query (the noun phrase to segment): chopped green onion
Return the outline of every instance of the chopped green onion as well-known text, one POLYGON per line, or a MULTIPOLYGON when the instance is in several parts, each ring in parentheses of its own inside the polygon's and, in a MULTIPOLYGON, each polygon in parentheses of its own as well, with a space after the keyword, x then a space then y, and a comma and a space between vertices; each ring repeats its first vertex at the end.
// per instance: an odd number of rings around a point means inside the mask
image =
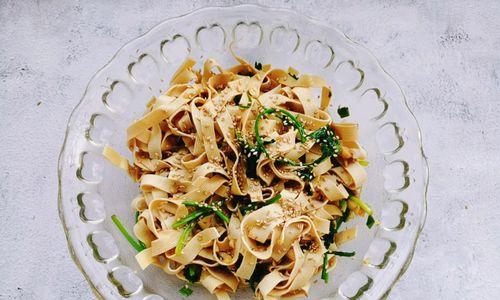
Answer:
POLYGON ((287 158, 281 157, 277 159, 277 161, 283 163, 293 166, 300 166, 301 164, 301 162, 296 162, 289 159, 287 158))
POLYGON ((349 207, 346 204, 346 209, 344 211, 342 215, 336 222, 337 226, 336 227, 336 231, 338 231, 339 230, 342 223, 347 221, 348 217, 349 217, 350 211, 349 207))
POLYGON ((254 64, 256 70, 257 69, 258 70, 262 70, 262 64, 261 63, 256 61, 254 64))
POLYGON ((230 222, 229 218, 220 211, 220 209, 216 208, 214 208, 214 210, 215 214, 227 224, 230 222))
POLYGON ((184 268, 183 273, 184 277, 190 282, 193 283, 198 282, 201 276, 202 269, 200 265, 194 264, 189 264, 184 268))
POLYGON ((189 214, 185 217, 178 220, 172 224, 172 226, 175 230, 176 229, 193 221, 206 214, 212 210, 209 208, 203 208, 198 210, 197 210, 189 214))
POLYGON ((345 211, 347 206, 347 201, 345 200, 341 200, 340 203, 340 207, 342 211, 345 211))
MULTIPOLYGON (((220 209, 212 205, 207 205, 209 204, 202 205, 199 203, 192 201, 185 201, 182 203, 186 206, 195 207, 200 208, 200 210, 204 210, 209 209, 222 219, 225 223, 229 223, 230 220, 229 219, 226 215, 224 215, 220 209)), ((175 222, 173 226, 175 229, 175 222)))
POLYGON ((373 212, 371 208, 365 203, 360 199, 354 196, 350 195, 348 199, 352 201, 357 205, 369 215, 372 215, 373 212))
POLYGON ((315 131, 308 135, 309 137, 313 138, 316 142, 320 144, 322 153, 321 157, 320 157, 313 162, 313 164, 319 164, 324 160, 330 157, 337 157, 341 151, 341 147, 340 142, 333 129, 327 125, 315 131))
POLYGON ((127 240, 136 250, 140 252, 146 248, 137 241, 131 236, 123 225, 122 223, 116 215, 112 215, 111 218, 112 220, 119 230, 127 240))
POLYGON ((184 206, 195 207, 200 207, 200 204, 198 202, 192 201, 184 201, 182 204, 186 205, 184 206))
POLYGON ((324 253, 322 269, 321 279, 325 281, 325 283, 328 283, 328 278, 329 278, 327 270, 328 266, 328 253, 324 253))
POLYGON ((307 182, 313 180, 314 176, 315 178, 314 174, 312 164, 308 164, 310 165, 307 165, 303 168, 298 170, 297 172, 299 177, 305 181, 307 182))
POLYGON ((351 252, 350 252, 333 251, 329 253, 335 255, 337 256, 348 257, 353 257, 356 253, 355 251, 351 252))
POLYGON ((345 203, 345 208, 342 215, 338 220, 332 221, 331 220, 329 231, 329 233, 325 235, 323 239, 324 241, 324 245, 326 249, 329 249, 330 245, 334 242, 334 238, 335 234, 339 231, 341 224, 346 221, 350 213, 350 211, 348 207, 347 206, 347 202, 344 200, 341 201, 341 207, 342 205, 342 201, 344 201, 345 203))
POLYGON ((270 199, 265 202, 265 205, 269 205, 275 203, 280 199, 281 199, 281 194, 278 194, 276 195, 270 199))
POLYGON ((327 250, 333 242, 334 240, 334 235, 335 235, 337 230, 336 228, 336 224, 334 221, 330 221, 329 232, 329 233, 324 236, 324 245, 327 250))
POLYGON ((258 209, 263 207, 264 206, 269 205, 275 203, 280 199, 281 199, 281 194, 278 194, 273 197, 265 202, 252 202, 246 205, 241 207, 241 210, 240 210, 243 215, 245 215, 250 212, 258 209))
POLYGON ((189 297, 193 292, 193 290, 186 286, 184 286, 179 290, 179 294, 185 297, 189 297))
POLYGON ((369 166, 369 162, 365 160, 358 160, 358 163, 362 166, 366 167, 369 166))
POLYGON ((138 240, 138 242, 144 250, 145 249, 148 247, 142 242, 142 241, 138 240))
POLYGON ((182 226, 187 225, 184 229, 180 237, 177 245, 175 251, 176 255, 180 255, 186 243, 186 240, 193 230, 196 223, 200 218, 209 215, 210 213, 214 213, 226 223, 229 223, 229 218, 225 215, 222 212, 219 208, 207 204, 203 205, 199 203, 192 201, 186 201, 182 203, 189 207, 197 207, 198 209, 190 213, 185 217, 178 220, 172 224, 172 228, 176 229, 182 226))
POLYGON ((271 140, 264 141, 263 145, 264 143, 264 145, 268 145, 276 142, 275 139, 271 139, 271 140))
POLYGON ((246 175, 250 178, 257 178, 256 170, 257 162, 259 158, 261 153, 261 148, 253 146, 249 143, 242 137, 240 132, 236 133, 237 140, 241 149, 241 153, 245 156, 246 164, 247 164, 246 169, 246 175))
POLYGON ((368 215, 367 222, 366 221, 366 226, 371 229, 375 222, 375 219, 371 216, 373 215, 368 215))
POLYGON ((338 113, 341 118, 349 117, 350 116, 349 109, 348 107, 341 107, 339 106, 337 110, 338 113))
POLYGON ((192 222, 187 225, 181 234, 181 235, 175 249, 175 254, 178 256, 182 254, 182 251, 186 243, 186 241, 189 235, 191 234, 195 224, 196 223, 192 222))

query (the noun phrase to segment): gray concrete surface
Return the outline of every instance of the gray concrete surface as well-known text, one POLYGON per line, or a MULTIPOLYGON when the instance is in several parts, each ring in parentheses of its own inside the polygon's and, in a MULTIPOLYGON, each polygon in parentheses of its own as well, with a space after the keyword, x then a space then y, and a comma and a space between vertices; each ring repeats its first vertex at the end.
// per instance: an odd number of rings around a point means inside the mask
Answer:
MULTIPOLYGON (((388 299, 500 299, 500 293, 500 177, 500 1, 367 1, 260 1, 263 5, 292 8, 338 27, 373 51, 385 67, 401 84, 420 123, 431 170, 428 218, 411 265, 388 299)), ((70 259, 57 213, 57 196, 56 163, 69 113, 79 99, 92 74, 108 61, 119 47, 164 19, 181 14, 202 6, 235 4, 241 1, 140 1, 132 3, 116 1, 0 1, 0 242, 0 299, 89 299, 94 298, 85 281, 70 259)))

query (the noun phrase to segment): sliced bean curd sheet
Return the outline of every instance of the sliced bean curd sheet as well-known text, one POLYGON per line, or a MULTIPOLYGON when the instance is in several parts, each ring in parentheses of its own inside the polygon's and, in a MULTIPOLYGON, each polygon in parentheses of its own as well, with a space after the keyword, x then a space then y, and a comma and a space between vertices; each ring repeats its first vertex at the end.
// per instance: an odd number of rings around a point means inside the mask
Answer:
POLYGON ((184 271, 194 267, 201 271, 196 280, 218 299, 227 299, 240 287, 252 286, 258 299, 274 299, 308 295, 314 275, 320 274, 325 281, 337 262, 336 255, 349 257, 339 250, 340 245, 356 238, 356 228, 343 229, 342 224, 354 216, 368 214, 373 225, 372 209, 360 198, 360 191, 367 177, 365 169, 367 154, 358 141, 358 125, 354 123, 337 123, 327 110, 333 94, 326 81, 316 75, 302 74, 291 67, 288 71, 274 68, 268 64, 250 63, 233 53, 238 64, 229 68, 220 65, 213 58, 205 61, 201 70, 194 69, 195 61, 188 58, 174 74, 167 91, 149 102, 144 116, 130 125, 127 131, 127 144, 132 154, 132 162, 108 146, 104 147, 103 154, 112 164, 125 171, 140 184, 139 195, 131 202, 137 218, 133 230, 138 242, 121 226, 121 230, 138 251, 136 258, 142 270, 151 264, 187 282, 184 271), (322 90, 316 99, 313 89, 322 90))

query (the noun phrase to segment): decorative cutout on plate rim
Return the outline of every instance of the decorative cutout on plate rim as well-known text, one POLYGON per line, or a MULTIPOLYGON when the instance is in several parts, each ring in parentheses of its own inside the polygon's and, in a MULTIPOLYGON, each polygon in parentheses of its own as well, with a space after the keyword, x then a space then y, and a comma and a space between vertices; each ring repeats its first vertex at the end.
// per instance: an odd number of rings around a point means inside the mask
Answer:
POLYGON ((408 174, 410 169, 408 163, 402 160, 396 160, 386 165, 383 171, 384 181, 384 187, 388 192, 395 193, 400 192, 404 190, 409 187, 410 183, 410 179, 408 174))
POLYGON ((101 98, 106 108, 107 108, 112 112, 120 114, 124 112, 127 106, 131 103, 132 93, 129 86, 123 81, 115 80, 110 85, 109 89, 102 94, 101 98))
POLYGON ((408 204, 403 201, 399 200, 392 200, 385 204, 380 214, 381 227, 386 230, 391 231, 399 230, 403 229, 405 225, 406 219, 405 215, 408 210, 408 204))
POLYGON ((127 68, 130 78, 137 84, 142 84, 146 86, 149 90, 154 95, 156 91, 160 90, 162 85, 160 73, 160 67, 158 62, 151 54, 145 53, 139 56, 137 60, 129 64, 127 68))
POLYGON ((101 146, 109 143, 109 139, 115 131, 115 125, 113 121, 108 116, 101 114, 93 114, 90 119, 89 126, 85 133, 86 139, 98 146, 101 146))
POLYGON ((381 91, 377 88, 370 88, 363 92, 360 99, 362 103, 369 102, 371 106, 372 104, 370 103, 377 102, 378 102, 382 104, 383 108, 380 113, 372 118, 374 120, 378 120, 380 119, 387 113, 389 105, 385 98, 382 95, 381 91), (370 99, 372 94, 374 94, 376 99, 370 99))
POLYGON ((80 217, 83 222, 87 222, 95 224, 103 222, 106 216, 103 202, 101 197, 97 193, 89 192, 83 192, 77 195, 77 201, 80 207, 80 217))
POLYGON ((76 172, 77 178, 84 182, 96 184, 101 182, 103 178, 103 165, 101 164, 103 157, 99 155, 92 152, 85 151, 80 154, 79 162, 79 166, 76 172))
POLYGON ((388 239, 382 238, 375 238, 371 243, 366 253, 365 254, 363 262, 367 265, 373 267, 380 269, 385 267, 388 261, 390 256, 396 249, 396 244, 388 239))
POLYGON ((187 38, 180 34, 176 34, 170 39, 165 40, 161 41, 160 46, 160 53, 164 60, 168 63, 172 63, 180 61, 184 61, 189 55, 191 52, 191 44, 187 38), (177 53, 180 52, 186 54, 181 56, 174 59, 170 59, 170 53, 177 53), (169 50, 170 47, 178 50, 169 50), (180 48, 185 48, 185 50, 179 49, 180 48), (184 44, 185 45, 181 45, 181 43, 184 44))
POLYGON ((121 295, 125 297, 129 297, 140 292, 143 287, 143 283, 141 279, 129 268, 124 266, 114 268, 109 274, 108 272, 108 277, 109 281, 115 285, 121 295))
POLYGON ((347 82, 351 81, 351 79, 354 79, 354 84, 341 83, 342 85, 349 86, 353 86, 348 91, 354 91, 361 87, 364 81, 365 76, 365 72, 361 69, 357 67, 354 61, 349 60, 347 61, 343 61, 339 63, 335 69, 335 78, 343 79, 348 78, 347 82), (349 75, 351 74, 355 74, 355 76, 349 75))
POLYGON ((254 48, 258 46, 262 43, 264 33, 261 25, 257 22, 252 22, 248 23, 243 21, 240 21, 233 27, 232 34, 233 39, 236 46, 239 47, 244 46, 242 47, 254 48), (257 33, 258 37, 255 36, 255 33, 250 32, 255 28, 259 29, 257 33), (243 31, 239 33, 239 31, 243 31))
POLYGON ((218 49, 219 50, 223 49, 226 42, 227 35, 226 32, 222 26, 216 23, 212 24, 213 25, 199 27, 196 31, 195 38, 196 43, 204 50, 214 50, 218 49), (208 34, 211 35, 211 38, 207 37, 203 37, 208 34), (213 47, 206 47, 209 45, 216 45, 213 47))
POLYGON ((282 25, 272 28, 269 38, 269 43, 273 46, 280 50, 285 48, 287 41, 292 41, 294 37, 297 40, 289 45, 292 53, 296 52, 300 45, 300 37, 296 29, 289 29, 282 25), (287 40, 287 34, 289 38, 287 40), (277 42, 280 41, 280 43, 277 42))
POLYGON ((119 250, 111 234, 105 231, 94 231, 87 236, 87 241, 89 245, 92 250, 94 257, 96 260, 102 263, 108 263, 117 258, 119 254, 119 250))
POLYGON ((373 280, 365 274, 359 271, 356 271, 348 276, 346 280, 340 285, 339 290, 339 294, 344 297, 348 299, 355 299, 359 298, 362 294, 370 288, 373 282, 373 280))
POLYGON ((333 49, 330 45, 326 44, 319 40, 312 40, 305 45, 304 51, 306 59, 322 67, 322 68, 326 68, 330 66, 334 59, 334 53, 333 49))
POLYGON ((404 140, 400 132, 400 127, 394 122, 387 122, 379 127, 377 131, 376 136, 377 145, 380 151, 386 155, 393 154, 397 152, 402 148, 404 144, 404 140))

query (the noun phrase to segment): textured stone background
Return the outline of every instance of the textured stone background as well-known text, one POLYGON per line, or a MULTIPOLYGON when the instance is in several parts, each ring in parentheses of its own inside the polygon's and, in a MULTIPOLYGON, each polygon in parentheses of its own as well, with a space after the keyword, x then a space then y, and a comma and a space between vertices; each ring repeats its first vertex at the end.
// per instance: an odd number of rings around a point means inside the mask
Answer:
MULTIPOLYGON (((500 17, 500 2, 496 1, 367 1, 260 1, 265 5, 291 8, 336 26, 372 50, 384 66, 401 84, 422 127, 425 147, 431 169, 428 217, 411 266, 391 294, 390 299, 500 299, 500 199, 500 17)), ((89 299, 94 298, 83 278, 70 259, 57 213, 57 196, 56 163, 69 113, 79 100, 90 77, 109 60, 119 47, 164 19, 188 12, 201 6, 237 4, 241 1, 140 1, 127 5, 116 0, 106 1, 19 1, 0 0, 0 239, 0 299, 89 299)))

